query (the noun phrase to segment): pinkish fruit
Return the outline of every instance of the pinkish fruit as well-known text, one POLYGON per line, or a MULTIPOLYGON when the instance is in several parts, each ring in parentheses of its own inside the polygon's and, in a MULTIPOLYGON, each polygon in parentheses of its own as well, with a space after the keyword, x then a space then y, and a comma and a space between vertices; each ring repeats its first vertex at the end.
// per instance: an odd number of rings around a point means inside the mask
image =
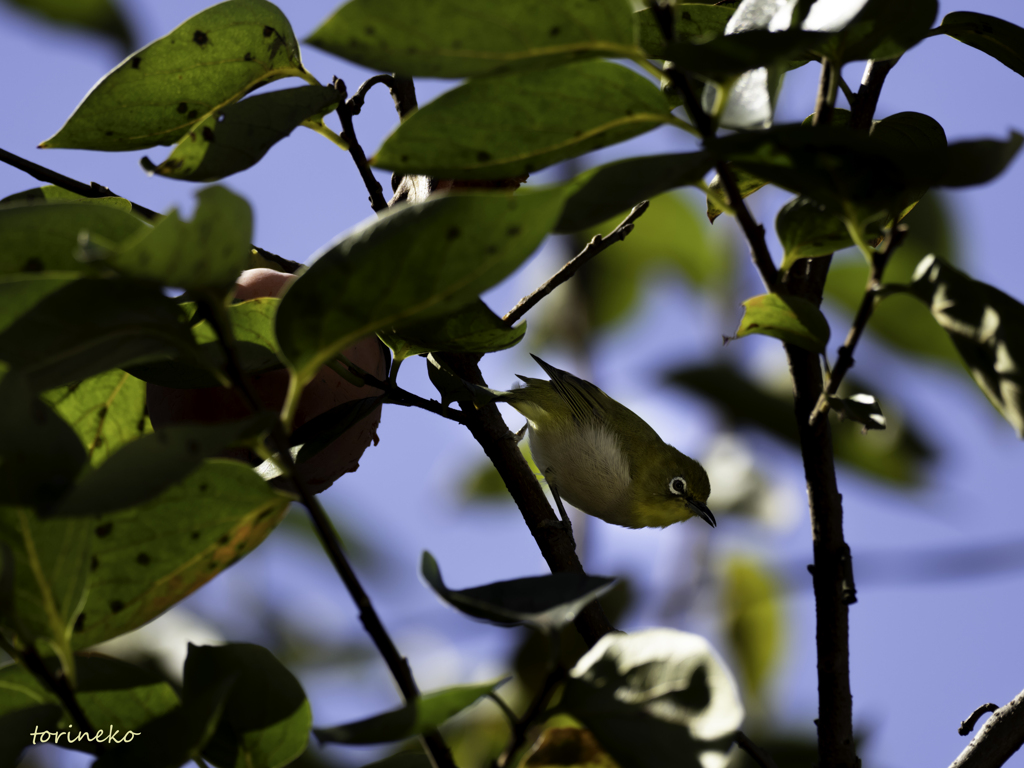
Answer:
MULTIPOLYGON (((196 389, 176 389, 149 383, 147 387, 147 404, 150 418, 156 428, 184 422, 215 423, 243 418, 250 412, 239 392, 219 387, 196 389)), ((361 456, 370 443, 378 443, 376 431, 382 414, 379 407, 339 437, 312 459, 299 465, 299 476, 315 494, 323 491, 342 475, 356 470, 361 456)), ((377 388, 355 386, 324 365, 304 391, 292 427, 297 428, 316 416, 340 404, 380 394, 377 388)), ((295 276, 265 268, 243 271, 236 283, 235 301, 278 295, 295 276)), ((342 351, 345 358, 379 379, 385 379, 385 358, 380 341, 370 335, 342 351)), ((283 369, 252 375, 252 382, 258 398, 268 409, 279 410, 283 403, 288 384, 288 373, 283 369)), ((232 458, 249 458, 249 451, 231 451, 232 458)))

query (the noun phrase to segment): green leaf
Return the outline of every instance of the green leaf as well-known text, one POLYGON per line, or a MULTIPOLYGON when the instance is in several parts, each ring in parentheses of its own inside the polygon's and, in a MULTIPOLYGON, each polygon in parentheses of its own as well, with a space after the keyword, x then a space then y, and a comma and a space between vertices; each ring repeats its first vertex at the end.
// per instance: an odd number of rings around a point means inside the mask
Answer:
POLYGON ((740 677, 751 694, 764 701, 767 682, 780 663, 783 646, 783 630, 785 623, 782 607, 783 589, 774 575, 756 560, 745 557, 732 557, 725 563, 721 596, 726 635, 739 668, 740 677))
POLYGON ((827 39, 826 35, 798 30, 788 30, 773 32, 762 29, 754 29, 721 36, 701 45, 678 40, 667 46, 664 52, 666 58, 674 62, 678 68, 719 84, 728 84, 737 77, 747 71, 786 62, 800 57, 827 39))
POLYGON ((182 221, 175 210, 162 219, 154 228, 142 231, 121 243, 104 261, 119 272, 130 277, 193 290, 210 288, 223 289, 234 285, 236 278, 248 267, 250 260, 252 225, 252 212, 245 200, 222 187, 215 186, 204 189, 197 194, 198 205, 191 222, 182 221))
POLYGON ((836 61, 844 63, 861 59, 885 60, 897 57, 927 36, 938 10, 937 0, 902 0, 896 4, 888 0, 867 0, 851 19, 849 9, 856 9, 857 4, 830 3, 811 8, 803 23, 804 29, 833 33, 815 51, 836 61))
POLYGON ((313 729, 320 742, 359 744, 379 743, 406 739, 433 730, 501 685, 504 680, 495 683, 455 686, 423 694, 401 708, 365 720, 324 729, 313 729))
POLYGON ((302 66, 299 49, 288 20, 276 6, 266 0, 228 0, 191 17, 167 35, 134 53, 95 85, 58 133, 39 146, 46 148, 70 148, 123 151, 175 143, 208 114, 235 101, 260 84, 288 76, 310 77, 302 66))
POLYGON ((50 508, 70 487, 87 459, 87 454, 77 434, 64 420, 34 395, 25 377, 9 371, 0 382, 0 504, 25 505, 40 509, 50 508))
POLYGON ((28 376, 34 388, 44 390, 87 378, 110 369, 149 360, 194 355, 194 342, 185 317, 176 303, 164 295, 159 286, 151 283, 124 279, 88 278, 71 279, 59 273, 0 277, 0 359, 28 376), (20 304, 21 309, 8 310, 20 304))
POLYGON ((142 164, 152 173, 179 179, 198 182, 214 181, 253 166, 279 141, 285 138, 298 126, 309 120, 317 120, 337 106, 340 93, 332 87, 313 85, 253 96, 211 114, 191 129, 180 141, 169 157, 156 167, 145 157, 142 164))
POLYGON ((1024 76, 1024 29, 1012 23, 990 15, 966 11, 948 13, 934 33, 944 33, 991 56, 1018 74, 1024 76))
POLYGON ((441 96, 403 121, 373 157, 371 164, 405 174, 422 174, 438 178, 493 179, 520 176, 592 150, 629 139, 672 120, 671 107, 657 86, 642 76, 618 64, 600 61, 586 61, 535 71, 498 75, 471 81, 441 96))
POLYGON ((91 768, 136 768, 143 765, 149 768, 178 768, 191 760, 197 759, 215 732, 234 680, 232 679, 206 689, 199 695, 185 698, 183 705, 146 724, 135 738, 112 749, 108 748, 91 768))
POLYGON ((705 152, 631 158, 588 170, 567 183, 571 190, 555 229, 556 232, 572 232, 592 227, 617 214, 627 211, 638 203, 673 188, 698 183, 713 165, 713 158, 705 152))
POLYGON ((147 432, 145 382, 123 371, 115 369, 85 380, 43 393, 42 397, 67 424, 73 428, 94 467, 102 463, 117 449, 147 432))
POLYGON ((439 596, 458 610, 472 617, 504 626, 525 624, 544 632, 554 631, 572 622, 584 607, 609 591, 614 584, 615 579, 572 573, 557 573, 545 576, 498 582, 465 590, 450 590, 443 582, 436 561, 428 552, 424 552, 421 565, 422 575, 439 596))
MULTIPOLYGON (((920 302, 905 294, 896 294, 877 304, 867 327, 868 333, 899 349, 931 359, 959 365, 959 356, 948 336, 936 324, 928 311, 920 302)), ((953 214, 935 191, 925 196, 903 220, 910 229, 901 245, 892 255, 886 268, 885 279, 890 282, 909 282, 916 265, 929 253, 940 253, 951 262, 956 263, 952 234, 950 230, 953 214)), ((859 253, 845 257, 837 254, 829 270, 825 288, 826 296, 846 308, 851 316, 859 306, 868 277, 868 266, 859 253)))
POLYGON ((363 336, 385 328, 399 329, 413 319, 444 313, 472 301, 478 294, 503 279, 527 258, 551 229, 560 212, 565 193, 562 187, 508 196, 503 194, 451 195, 395 209, 364 224, 318 257, 288 289, 277 312, 276 331, 281 350, 301 382, 309 381, 321 365, 363 336))
POLYGON ((843 398, 835 396, 828 396, 828 402, 832 409, 844 420, 850 420, 862 424, 865 430, 874 429, 886 429, 886 420, 874 396, 866 394, 855 394, 847 398, 843 398))
POLYGON ((188 424, 169 426, 141 437, 123 446, 92 472, 84 475, 46 516, 71 517, 93 516, 146 503, 196 470, 204 459, 216 456, 235 443, 253 440, 271 429, 277 418, 275 413, 265 411, 243 420, 216 424, 188 424))
POLYGON ((911 287, 912 294, 928 305, 935 320, 949 335, 976 382, 992 403, 1014 428, 1019 437, 1024 438, 1024 344, 1024 305, 990 285, 977 281, 932 255, 923 259, 915 271, 911 287))
MULTIPOLYGON (((716 173, 709 185, 709 190, 707 196, 707 217, 712 224, 723 212, 723 208, 719 208, 719 202, 728 203, 728 196, 720 175, 716 173)), ((753 175, 738 167, 732 167, 731 169, 741 195, 744 199, 765 186, 767 182, 753 175)))
POLYGON ((753 297, 743 302, 745 312, 735 336, 739 338, 755 333, 774 337, 812 352, 823 353, 830 334, 827 320, 814 304, 800 297, 770 293, 753 297))
POLYGON ((700 636, 671 629, 649 629, 627 635, 615 633, 604 636, 572 669, 559 706, 585 725, 622 768, 652 768, 669 765, 699 768, 701 752, 720 752, 722 760, 745 716, 733 676, 707 641, 700 636))
MULTIPOLYGON (((609 247, 606 253, 587 265, 588 279, 583 285, 588 315, 593 326, 599 329, 619 321, 631 311, 642 294, 643 280, 654 275, 675 274, 702 288, 716 289, 724 286, 733 267, 732 245, 724 233, 709 230, 692 204, 685 196, 669 193, 653 198, 647 211, 637 222, 633 232, 624 240, 609 247)), ((612 219, 582 233, 584 239, 600 232, 607 233, 618 224, 618 219, 612 219)))
MULTIPOLYGON (((735 9, 729 7, 703 3, 678 3, 670 7, 673 13, 674 27, 673 39, 697 45, 701 45, 723 34, 727 23, 733 14, 735 9)), ((638 30, 638 39, 640 46, 646 53, 648 58, 663 59, 667 57, 667 48, 662 31, 650 9, 644 9, 634 15, 638 30)))
POLYGON ((205 460, 197 470, 157 498, 138 507, 108 515, 101 521, 68 518, 45 521, 42 525, 78 530, 82 525, 91 544, 92 557, 87 563, 93 577, 87 601, 72 638, 76 648, 88 647, 147 623, 227 568, 258 545, 281 520, 292 497, 274 490, 243 463, 222 459, 205 460))
MULTIPOLYGON (((146 724, 180 705, 179 697, 172 686, 158 674, 118 659, 95 655, 79 655, 75 658, 77 673, 76 697, 92 726, 105 732, 120 731, 122 738, 128 730, 137 732, 146 724)), ((0 668, 0 715, 42 703, 61 706, 60 700, 46 688, 26 669, 16 664, 0 668)), ((84 739, 66 712, 62 712, 55 729, 65 730, 75 741, 64 739, 60 745, 95 753, 98 745, 84 739)), ((48 665, 56 673, 56 662, 50 661, 48 665)))
POLYGON ((131 202, 124 198, 114 196, 98 197, 86 197, 54 185, 48 185, 41 187, 33 188, 0 199, 0 206, 13 204, 34 203, 77 203, 104 206, 131 213, 132 207, 131 202))
POLYGON ((125 50, 131 50, 131 37, 124 17, 118 4, 109 0, 7 0, 12 4, 55 23, 86 31, 98 33, 112 38, 121 43, 125 50))
POLYGON ((780 269, 784 271, 788 270, 797 260, 827 255, 854 245, 849 233, 842 219, 814 200, 799 195, 781 208, 776 219, 776 230, 780 241, 784 249, 784 257, 780 269))
POLYGON ((55 730, 61 711, 59 706, 46 704, 13 711, 0 716, 0 765, 9 766, 16 766, 20 764, 20 758, 24 749, 34 743, 33 731, 55 730))
POLYGON ((400 752, 384 759, 363 766, 363 768, 433 768, 433 764, 429 756, 423 752, 400 752))
POLYGON ((89 577, 90 527, 86 521, 41 521, 28 508, 0 507, 0 542, 6 546, 13 560, 14 582, 13 604, 9 612, 0 617, 7 631, 22 642, 42 641, 41 653, 51 652, 57 655, 65 672, 74 679, 74 661, 71 651, 71 633, 86 595, 89 577))
POLYGON ((949 146, 946 156, 946 163, 944 172, 938 183, 943 186, 962 186, 986 183, 1002 173, 1016 155, 1024 141, 1024 137, 1012 130, 1008 141, 983 140, 957 143, 949 146))
MULTIPOLYGON (((169 387, 192 389, 223 386, 211 371, 224 369, 226 362, 222 344, 208 320, 204 320, 192 326, 192 332, 198 347, 196 355, 169 361, 160 361, 130 366, 130 372, 144 381, 169 387)), ((227 311, 232 327, 242 369, 246 374, 259 374, 282 366, 274 333, 275 318, 280 299, 271 296, 228 305, 227 311)), ((186 303, 179 306, 192 317, 196 309, 196 304, 186 303)))
POLYGON ((222 646, 197 646, 190 644, 184 672, 185 699, 194 698, 226 681, 234 680, 216 731, 204 749, 204 757, 217 765, 257 768, 280 768, 289 764, 306 750, 312 719, 309 703, 299 682, 267 649, 254 644, 234 643, 222 646))
POLYGON ((535 67, 548 67, 577 59, 599 56, 626 58, 644 54, 635 47, 630 4, 624 0, 569 0, 555 4, 541 0, 519 0, 513 3, 480 3, 473 0, 440 0, 427 6, 417 0, 396 0, 385 5, 373 0, 355 0, 342 6, 311 35, 308 42, 329 52, 376 70, 417 77, 473 77, 496 72, 535 67))
MULTIPOLYGON (((701 395, 716 404, 729 422, 740 427, 755 427, 785 442, 795 450, 799 450, 799 437, 794 415, 792 395, 788 392, 776 391, 750 379, 730 366, 721 364, 679 370, 670 375, 670 381, 701 395)), ((905 423, 894 406, 888 406, 887 428, 884 434, 876 432, 865 434, 860 426, 853 422, 833 422, 833 442, 837 458, 876 479, 910 486, 921 483, 927 462, 934 458, 934 451, 915 428, 905 423)))
MULTIPOLYGON (((46 270, 73 272, 96 271, 96 268, 75 257, 80 252, 79 235, 83 232, 117 243, 141 231, 147 231, 149 227, 129 212, 108 204, 77 202, 50 202, 46 204, 27 202, 0 206, 0 229, 3 233, 4 246, 0 251, 0 274, 24 272, 40 272, 46 270)), ((116 200, 119 198, 102 198, 102 200, 116 200)))
POLYGON ((382 332, 378 334, 393 352, 396 362, 426 352, 460 352, 482 354, 510 348, 521 341, 526 331, 525 322, 512 327, 491 311, 483 301, 478 299, 465 307, 449 314, 425 319, 411 324, 399 331, 382 332))

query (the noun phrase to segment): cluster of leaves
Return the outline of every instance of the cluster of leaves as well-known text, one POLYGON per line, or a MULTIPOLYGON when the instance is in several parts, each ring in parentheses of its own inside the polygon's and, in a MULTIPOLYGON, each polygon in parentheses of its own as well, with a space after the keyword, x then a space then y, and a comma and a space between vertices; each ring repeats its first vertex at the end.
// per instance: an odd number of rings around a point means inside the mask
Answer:
MULTIPOLYGON (((785 252, 781 269, 856 244, 873 265, 877 242, 932 188, 986 182, 1008 165, 1023 139, 947 144, 942 127, 926 115, 900 112, 860 132, 838 111, 832 125, 767 125, 783 72, 812 60, 892 59, 933 34, 948 33, 1016 68, 1021 29, 979 14, 955 13, 933 30, 936 2, 773 3, 745 0, 738 8, 700 3, 676 4, 670 35, 651 9, 635 13, 624 0, 502 3, 352 0, 323 23, 307 42, 347 59, 402 76, 466 78, 465 82, 405 119, 371 159, 380 168, 447 179, 494 180, 517 177, 665 125, 697 131, 673 112, 679 100, 652 61, 662 61, 701 80, 704 109, 723 126, 758 129, 706 140, 698 152, 632 158, 589 170, 561 184, 517 193, 467 192, 395 207, 323 248, 281 298, 232 303, 232 285, 243 269, 266 264, 251 246, 252 213, 245 201, 220 187, 206 188, 191 222, 172 212, 151 222, 125 199, 81 199, 51 188, 31 190, 0 203, 5 244, 0 263, 0 623, 6 651, 29 665, 0 669, 0 727, 7 756, 20 752, 29 720, 71 732, 73 714, 55 691, 66 680, 90 722, 143 733, 136 741, 103 751, 97 765, 175 766, 201 755, 215 765, 284 766, 305 750, 312 714, 299 684, 266 650, 244 645, 191 649, 181 694, 126 663, 84 655, 80 650, 146 623, 250 551, 269 534, 294 499, 244 463, 217 457, 232 446, 248 446, 274 464, 274 451, 325 445, 354 421, 349 408, 287 434, 303 389, 339 352, 369 334, 379 334, 399 360, 427 352, 492 353, 520 342, 526 326, 510 327, 478 298, 520 266, 550 232, 581 232, 647 198, 689 184, 707 190, 709 213, 728 209, 719 179, 703 184, 713 165, 727 163, 740 175, 744 194, 770 183, 797 194, 775 221, 785 252), (145 411, 145 382, 181 387, 239 386, 239 376, 285 368, 292 382, 281 414, 259 412, 233 423, 152 429, 145 411)), ((129 57, 98 84, 46 146, 121 151, 173 144, 165 161, 143 163, 150 172, 201 183, 247 169, 296 128, 306 126, 344 148, 347 140, 324 125, 324 116, 344 106, 340 89, 320 84, 303 66, 298 42, 285 15, 267 0, 228 0, 201 13, 129 57), (250 96, 267 82, 294 76, 302 86, 250 96)), ((558 705, 512 723, 514 751, 526 751, 526 730, 555 714, 572 718, 548 729, 534 752, 592 731, 602 750, 624 766, 699 765, 704 754, 727 751, 743 716, 732 678, 705 642, 685 633, 654 631, 604 638, 569 671, 558 705)), ((945 263, 939 255, 922 260, 908 283, 887 288, 924 302, 996 407, 1024 435, 1017 326, 1024 320, 1021 304, 945 263)), ((452 592, 427 556, 423 576, 445 600, 474 618, 555 633, 608 587, 607 580, 559 575, 452 592)), ((496 686, 450 688, 415 698, 400 710, 316 733, 322 740, 355 743, 391 741, 429 732, 496 686)), ((749 298, 737 336, 764 333, 820 355, 829 341, 829 325, 815 304, 788 294, 781 279, 765 294, 749 298)), ((732 415, 773 429, 782 406, 733 371, 690 371, 678 372, 676 380, 751 410, 732 415)), ((742 675, 753 690, 762 683, 769 649, 748 639, 765 634, 754 612, 737 610, 729 630, 747 648, 742 675)), ((764 579, 737 563, 727 578, 734 606, 756 606, 768 600, 764 579)), ((878 427, 878 413, 860 400, 836 398, 832 406, 878 427)), ((695 280, 715 280, 721 264, 694 267, 695 280)), ((849 274, 833 295, 848 296, 849 274)))

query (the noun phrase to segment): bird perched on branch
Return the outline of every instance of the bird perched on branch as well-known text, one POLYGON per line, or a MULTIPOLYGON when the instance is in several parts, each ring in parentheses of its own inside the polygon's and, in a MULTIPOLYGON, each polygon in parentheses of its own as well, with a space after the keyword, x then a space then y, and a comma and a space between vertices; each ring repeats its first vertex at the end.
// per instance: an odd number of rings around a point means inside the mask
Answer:
POLYGON ((645 421, 592 384, 533 357, 550 377, 550 381, 519 376, 526 386, 499 394, 498 400, 506 402, 526 417, 532 456, 551 489, 565 526, 570 525, 562 503, 563 499, 584 512, 614 524, 632 528, 662 527, 698 516, 714 528, 717 522, 705 503, 711 491, 708 476, 700 464, 664 442, 645 421))

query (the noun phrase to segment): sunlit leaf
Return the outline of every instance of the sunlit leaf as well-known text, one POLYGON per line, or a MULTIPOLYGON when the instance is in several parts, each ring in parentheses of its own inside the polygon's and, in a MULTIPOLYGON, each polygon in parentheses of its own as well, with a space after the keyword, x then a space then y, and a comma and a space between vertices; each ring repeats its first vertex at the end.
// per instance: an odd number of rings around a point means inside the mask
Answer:
POLYGON ((398 0, 384 5, 374 0, 355 0, 343 5, 310 36, 308 43, 373 69, 420 77, 468 77, 528 67, 551 66, 575 59, 598 56, 626 58, 641 52, 635 48, 630 4, 624 0, 571 0, 555 3, 539 0, 520 0, 514 3, 480 3, 475 0, 442 0, 425 5, 417 0, 398 0))
POLYGON ((774 337, 812 352, 823 352, 831 334, 825 317, 815 305, 801 297, 771 293, 753 297, 743 302, 744 314, 735 336, 742 337, 755 333, 774 337))
POLYGON ((253 96, 219 110, 191 128, 167 159, 155 166, 146 159, 142 164, 153 173, 174 178, 199 182, 213 181, 246 169, 254 165, 279 141, 287 137, 294 129, 308 120, 317 120, 337 106, 340 93, 332 87, 306 86, 253 96))
POLYGON ((54 185, 48 185, 23 191, 0 199, 0 205, 31 203, 77 203, 109 207, 128 212, 132 210, 132 203, 124 198, 114 196, 96 197, 86 197, 54 185))
POLYGON ((460 352, 483 354, 510 348, 521 341, 526 331, 526 323, 521 323, 512 328, 490 310, 480 299, 452 313, 423 320, 409 325, 398 331, 383 331, 378 334, 392 351, 396 361, 427 352, 460 352))
POLYGON ((421 565, 422 575, 438 595, 454 607, 472 617, 501 625, 526 624, 543 631, 551 631, 571 623, 584 607, 611 589, 615 579, 572 573, 556 573, 545 576, 504 581, 464 590, 450 590, 443 582, 436 561, 429 553, 424 552, 421 565))
POLYGON ((671 121, 671 107, 657 86, 642 76, 618 64, 600 61, 586 61, 540 70, 475 79, 441 96, 403 121, 372 158, 373 165, 406 174, 422 174, 438 178, 497 179, 531 173, 552 164, 633 137, 671 121))
MULTIPOLYGON (((723 213, 723 208, 719 207, 723 203, 728 204, 728 195, 720 175, 716 173, 709 185, 709 191, 707 197, 707 215, 712 224, 717 217, 723 213)), ((743 199, 765 186, 767 182, 737 167, 732 167, 731 170, 736 181, 738 189, 743 199)))
POLYGON ((40 145, 46 148, 73 148, 103 150, 130 150, 176 142, 211 111, 235 101, 257 85, 288 76, 308 76, 303 69, 297 43, 288 21, 277 7, 266 0, 232 0, 218 4, 188 19, 170 33, 133 54, 96 84, 58 133, 40 145))
POLYGON ((886 420, 877 401, 874 396, 861 393, 845 398, 829 395, 828 400, 830 406, 841 418, 862 424, 865 430, 870 429, 886 429, 886 420))
POLYGON ((820 0, 812 5, 803 23, 803 29, 833 33, 814 50, 838 62, 846 62, 861 59, 885 60, 899 56, 927 35, 935 18, 938 8, 937 0, 904 0, 894 3, 889 0, 871 0, 854 4, 846 0, 820 0))

